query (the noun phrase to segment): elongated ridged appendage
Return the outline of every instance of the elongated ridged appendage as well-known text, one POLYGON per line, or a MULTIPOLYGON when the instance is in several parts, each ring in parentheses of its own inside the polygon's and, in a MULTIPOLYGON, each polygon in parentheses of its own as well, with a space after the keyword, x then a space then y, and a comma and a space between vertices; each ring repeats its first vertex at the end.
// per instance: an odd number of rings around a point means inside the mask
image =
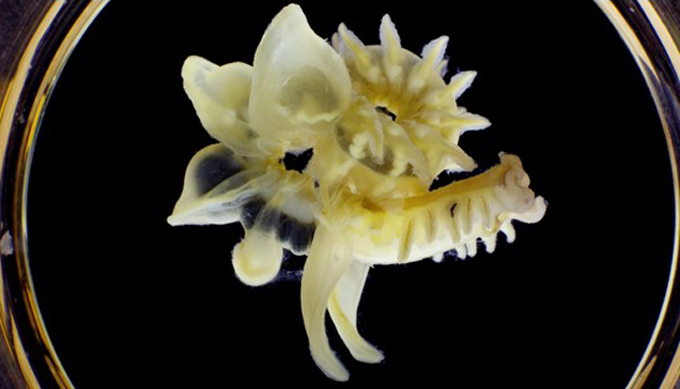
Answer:
MULTIPOLYGON (((414 216, 415 228, 426 231, 434 229, 429 235, 434 238, 420 240, 414 243, 421 247, 437 248, 436 241, 445 235, 450 240, 444 245, 456 250, 459 257, 474 256, 477 251, 477 242, 481 240, 488 252, 493 252, 496 246, 497 234, 503 231, 509 243, 514 240, 514 230, 511 223, 516 220, 531 223, 540 220, 545 212, 546 206, 545 201, 540 197, 536 197, 528 187, 528 178, 522 169, 519 158, 511 155, 501 155, 501 164, 473 178, 449 185, 431 193, 424 199, 412 199, 415 207, 412 211, 414 215, 430 214, 434 216, 434 223, 424 222, 422 217, 414 216), (426 202, 418 204, 421 200, 426 202)), ((439 253, 419 250, 420 256, 425 252, 429 257, 439 253)), ((429 236, 424 233, 420 236, 429 236)))
MULTIPOLYGON (((355 255, 362 261, 381 264, 409 262, 429 257, 439 257, 444 252, 455 250, 458 257, 463 258, 476 255, 478 242, 482 242, 488 252, 494 252, 498 233, 503 231, 508 242, 514 241, 513 221, 532 223, 541 219, 546 209, 545 201, 528 188, 529 181, 518 157, 502 153, 500 164, 477 176, 454 183, 423 195, 410 198, 404 202, 396 201, 392 211, 374 212, 363 212, 364 218, 358 218, 351 230, 356 234, 352 239, 356 242, 355 255)), ((361 214, 361 210, 354 209, 354 213, 361 214)))

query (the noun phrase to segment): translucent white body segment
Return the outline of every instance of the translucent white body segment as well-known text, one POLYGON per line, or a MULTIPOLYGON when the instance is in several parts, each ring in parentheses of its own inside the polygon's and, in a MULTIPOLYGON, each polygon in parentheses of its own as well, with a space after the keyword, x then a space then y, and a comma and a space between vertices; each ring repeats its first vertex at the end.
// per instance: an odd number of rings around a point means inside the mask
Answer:
POLYGON ((313 358, 322 371, 330 378, 340 381, 345 381, 349 378, 349 374, 330 347, 326 333, 325 322, 326 311, 329 299, 337 283, 350 266, 353 259, 348 247, 341 244, 348 242, 341 240, 336 240, 333 234, 339 231, 330 231, 323 224, 317 231, 304 268, 301 289, 302 314, 310 344, 310 350, 313 358))
POLYGON ((329 44, 313 32, 299 6, 290 4, 273 19, 257 49, 252 67, 241 62, 218 66, 198 57, 189 57, 182 70, 183 84, 203 126, 218 143, 200 150, 190 162, 185 175, 183 191, 168 222, 173 225, 242 223, 246 236, 233 249, 232 262, 236 276, 247 285, 258 286, 274 280, 279 272, 284 249, 307 256, 301 282, 301 308, 312 358, 324 374, 335 381, 349 380, 349 373, 328 343, 325 318, 327 311, 344 344, 354 359, 370 364, 383 361, 383 353, 360 335, 357 314, 370 266, 408 263, 431 257, 438 263, 453 254, 462 259, 477 255, 480 243, 489 254, 497 249, 497 235, 502 232, 510 244, 517 238, 512 222, 536 223, 543 218, 547 203, 529 188, 530 180, 517 156, 499 153, 499 163, 476 175, 430 191, 431 184, 442 171, 472 171, 478 164, 457 144, 465 131, 485 129, 491 122, 458 105, 457 99, 472 84, 477 72, 464 70, 445 81, 447 36, 436 39, 424 47, 420 56, 402 47, 397 29, 388 14, 383 17, 379 29, 380 45, 366 45, 342 23, 329 44), (312 149, 312 156, 307 165, 297 171, 285 167, 285 156, 312 149))
POLYGON ((242 63, 232 63, 220 67, 200 57, 193 56, 186 59, 182 71, 182 75, 184 82, 184 89, 191 100, 203 126, 213 138, 232 149, 241 155, 256 155, 260 151, 255 149, 252 139, 255 135, 248 124, 248 107, 252 77, 252 67, 242 63))
POLYGON ((355 260, 345 272, 333 291, 328 301, 328 310, 333 321, 340 336, 354 358, 359 361, 367 363, 379 363, 384 359, 383 354, 360 335, 357 328, 357 312, 362 292, 370 267, 355 260))
POLYGON ((221 144, 214 144, 203 149, 192 158, 186 171, 182 195, 176 205, 172 215, 168 220, 171 225, 194 224, 225 224, 232 223, 238 220, 239 206, 243 198, 251 195, 253 184, 257 177, 262 178, 263 170, 244 171, 245 167, 245 161, 221 144), (238 184, 249 183, 247 186, 238 184))
POLYGON ((301 9, 294 4, 285 8, 276 16, 268 28, 255 54, 253 86, 249 109, 250 121, 262 137, 280 141, 292 148, 301 146, 313 132, 325 130, 344 110, 349 103, 350 93, 350 79, 342 60, 328 44, 311 30, 301 9))

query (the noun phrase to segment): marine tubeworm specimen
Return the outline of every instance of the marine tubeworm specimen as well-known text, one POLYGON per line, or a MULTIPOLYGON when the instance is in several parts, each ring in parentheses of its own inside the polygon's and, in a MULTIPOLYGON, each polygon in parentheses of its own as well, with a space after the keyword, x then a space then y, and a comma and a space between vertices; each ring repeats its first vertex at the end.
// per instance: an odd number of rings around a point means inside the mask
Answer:
POLYGON ((470 86, 477 73, 465 70, 444 81, 446 36, 433 40, 417 55, 401 47, 398 32, 387 14, 380 25, 380 45, 366 46, 342 24, 329 44, 313 32, 299 6, 288 5, 272 20, 256 51, 253 66, 238 62, 220 66, 198 57, 188 57, 182 70, 185 88, 205 129, 219 142, 198 152, 188 165, 182 194, 168 222, 173 225, 192 224, 223 224, 242 222, 246 237, 233 249, 232 260, 236 275, 247 285, 262 285, 277 277, 285 249, 306 257, 301 286, 302 311, 313 359, 328 377, 344 382, 350 376, 329 346, 324 322, 327 310, 352 357, 362 362, 377 363, 383 359, 382 353, 359 335, 356 323, 358 304, 371 265, 406 263, 430 257, 440 261, 444 252, 454 249, 458 257, 474 256, 480 240, 488 252, 494 251, 498 232, 503 232, 511 243, 514 239, 513 219, 532 224, 542 219, 546 203, 528 188, 529 180, 517 156, 501 153, 499 164, 480 174, 431 191, 428 187, 441 171, 472 171, 477 165, 457 144, 463 132, 489 127, 489 121, 460 107, 455 100, 470 86), (284 158, 312 150, 308 165, 298 171, 285 168, 284 158))

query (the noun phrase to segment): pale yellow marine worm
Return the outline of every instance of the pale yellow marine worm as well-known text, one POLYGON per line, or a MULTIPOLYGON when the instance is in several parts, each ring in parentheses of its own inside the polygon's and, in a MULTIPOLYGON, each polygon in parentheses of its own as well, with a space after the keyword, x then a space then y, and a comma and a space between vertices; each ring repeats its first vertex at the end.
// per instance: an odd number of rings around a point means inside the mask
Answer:
POLYGON ((441 262, 445 253, 454 251, 459 258, 475 256, 480 242, 489 253, 495 251, 498 232, 503 232, 508 242, 515 241, 514 220, 532 224, 542 219, 547 204, 529 188, 529 179, 517 156, 501 153, 499 164, 478 175, 429 191, 431 184, 442 171, 473 171, 478 165, 457 143, 465 131, 485 129, 491 122, 457 105, 457 100, 477 75, 472 71, 458 72, 445 83, 447 37, 440 37, 425 46, 420 56, 402 48, 397 31, 388 14, 381 20, 379 45, 366 45, 342 23, 329 43, 314 33, 299 6, 291 4, 279 12, 268 27, 256 51, 253 66, 238 62, 219 66, 197 56, 188 57, 182 70, 184 87, 203 126, 218 143, 200 150, 190 162, 185 175, 183 191, 168 222, 173 225, 241 223, 245 229, 244 239, 233 248, 232 261, 238 279, 249 285, 258 286, 276 279, 285 250, 307 257, 302 276, 301 298, 302 312, 312 357, 324 374, 335 380, 346 381, 350 375, 328 344, 324 319, 327 310, 350 354, 360 362, 375 363, 382 361, 384 354, 359 335, 355 319, 370 266, 408 263, 429 257, 441 262), (284 157, 302 153, 313 154, 307 165, 299 171, 285 168, 284 157))

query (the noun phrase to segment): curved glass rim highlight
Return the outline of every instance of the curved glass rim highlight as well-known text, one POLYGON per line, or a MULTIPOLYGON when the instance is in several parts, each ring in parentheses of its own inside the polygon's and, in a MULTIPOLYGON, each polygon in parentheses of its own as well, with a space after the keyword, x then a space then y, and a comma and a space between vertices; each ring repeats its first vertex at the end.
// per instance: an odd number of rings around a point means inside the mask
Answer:
POLYGON ((14 23, 0 27, 0 43, 4 49, 12 49, 6 61, 0 64, 0 164, 0 327, 0 388, 69 388, 73 387, 56 354, 44 326, 34 292, 28 264, 26 225, 26 198, 28 177, 35 141, 45 106, 68 57, 84 32, 108 1, 28 1, 24 2, 0 2, 0 11, 15 16, 14 23))
MULTIPOLYGON (((0 49, 11 50, 0 66, 0 388, 73 388, 52 346, 41 317, 34 292, 28 264, 26 225, 26 198, 28 174, 43 111, 53 88, 71 52, 89 25, 106 5, 109 0, 72 2, 58 1, 13 2, 0 0, 0 12, 18 16, 15 20, 0 26, 0 49)), ((628 385, 630 389, 649 388, 673 388, 680 383, 680 283, 678 262, 680 210, 680 183, 678 174, 680 146, 680 53, 680 3, 673 0, 644 1, 610 0, 594 0, 620 34, 640 68, 656 104, 668 144, 673 178, 675 203, 675 234, 672 263, 664 303, 648 347, 628 385)))

